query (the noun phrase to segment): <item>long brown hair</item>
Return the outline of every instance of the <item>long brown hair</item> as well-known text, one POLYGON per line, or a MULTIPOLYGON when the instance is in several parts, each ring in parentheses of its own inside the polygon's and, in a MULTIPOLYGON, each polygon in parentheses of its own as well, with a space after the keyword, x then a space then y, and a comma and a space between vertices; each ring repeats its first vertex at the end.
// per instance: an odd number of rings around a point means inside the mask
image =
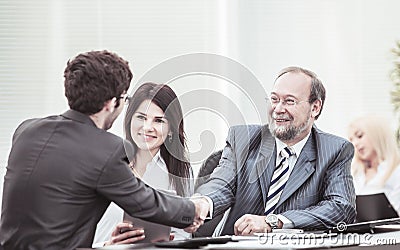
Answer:
POLYGON ((189 180, 192 172, 191 167, 187 158, 187 148, 185 135, 182 109, 179 101, 175 93, 168 85, 152 83, 148 82, 143 84, 138 88, 130 99, 125 118, 124 127, 126 139, 132 143, 137 151, 137 146, 134 142, 131 133, 131 122, 134 114, 142 102, 146 100, 149 100, 162 109, 170 126, 171 137, 166 139, 160 148, 160 153, 166 164, 169 174, 170 181, 175 188, 178 195, 182 196, 186 196, 190 195, 190 184, 189 180))

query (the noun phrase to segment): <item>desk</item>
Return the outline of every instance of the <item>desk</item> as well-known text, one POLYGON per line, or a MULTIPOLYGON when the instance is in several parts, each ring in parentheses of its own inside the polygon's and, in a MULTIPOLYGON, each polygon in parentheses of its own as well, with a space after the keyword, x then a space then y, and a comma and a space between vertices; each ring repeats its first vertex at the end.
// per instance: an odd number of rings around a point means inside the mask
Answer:
MULTIPOLYGON (((400 231, 392 231, 394 232, 389 232, 370 234, 343 234, 330 239, 327 238, 325 242, 321 242, 318 244, 288 244, 288 241, 281 245, 279 241, 271 244, 266 243, 262 244, 257 239, 247 240, 241 240, 238 242, 231 242, 224 244, 207 245, 198 249, 218 250, 225 249, 229 250, 234 249, 309 249, 324 249, 338 247, 344 250, 379 250, 377 249, 389 250, 400 249, 400 231), (335 245, 333 241, 339 241, 339 244, 335 245)), ((179 250, 179 248, 160 248, 148 243, 143 243, 141 244, 105 247, 98 249, 112 249, 116 250, 129 249, 142 249, 165 250, 169 250, 174 249, 179 250)), ((80 248, 80 250, 86 250, 91 248, 80 248)))

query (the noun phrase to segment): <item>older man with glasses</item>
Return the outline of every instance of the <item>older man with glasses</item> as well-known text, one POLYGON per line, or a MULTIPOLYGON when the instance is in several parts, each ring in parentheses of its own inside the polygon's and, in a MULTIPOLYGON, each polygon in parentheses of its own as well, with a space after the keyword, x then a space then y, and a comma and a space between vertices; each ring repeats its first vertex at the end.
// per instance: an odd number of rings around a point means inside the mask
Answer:
POLYGON ((216 228, 221 230, 221 234, 250 235, 261 232, 269 232, 275 228, 325 229, 341 223, 352 223, 355 218, 355 194, 350 169, 350 164, 355 150, 350 142, 337 136, 323 132, 314 125, 314 121, 318 119, 325 101, 325 87, 313 72, 299 67, 289 67, 282 70, 276 78, 267 102, 269 125, 234 126, 230 129, 219 164, 207 182, 196 189, 196 193, 204 195, 211 200, 209 210, 215 217, 230 208, 229 216, 216 228))

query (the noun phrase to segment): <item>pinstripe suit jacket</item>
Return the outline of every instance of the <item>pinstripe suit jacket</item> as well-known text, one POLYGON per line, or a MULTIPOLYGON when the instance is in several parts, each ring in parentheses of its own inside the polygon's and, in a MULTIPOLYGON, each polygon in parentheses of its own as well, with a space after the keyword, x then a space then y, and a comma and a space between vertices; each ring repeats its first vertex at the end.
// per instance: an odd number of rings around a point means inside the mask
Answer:
MULTIPOLYGON (((275 210, 275 214, 281 214, 292 221, 296 228, 315 229, 324 229, 336 225, 340 222, 352 223, 356 218, 355 201, 355 193, 350 170, 350 166, 354 151, 352 144, 344 139, 321 131, 314 126, 310 136, 299 156, 275 210)), ((235 126, 230 129, 220 162, 208 181, 197 189, 196 192, 210 197, 214 204, 214 216, 223 213, 227 208, 232 207, 230 214, 225 224, 222 234, 233 234, 234 223, 244 214, 252 214, 263 215, 270 182, 276 163, 276 147, 275 139, 269 131, 268 126, 251 125, 249 126, 235 126)))

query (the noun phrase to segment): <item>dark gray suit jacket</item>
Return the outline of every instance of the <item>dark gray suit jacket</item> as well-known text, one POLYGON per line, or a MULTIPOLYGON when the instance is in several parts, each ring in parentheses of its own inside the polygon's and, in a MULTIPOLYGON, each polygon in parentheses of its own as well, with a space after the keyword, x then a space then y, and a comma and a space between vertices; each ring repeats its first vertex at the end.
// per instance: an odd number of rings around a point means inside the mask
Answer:
MULTIPOLYGON (((356 215, 355 208, 355 193, 350 170, 350 166, 354 151, 352 144, 345 139, 320 131, 314 125, 310 136, 299 156, 274 212, 280 214, 291 220, 296 228, 315 229, 324 229, 336 225, 340 222, 350 223, 354 221, 356 215)), ((227 208, 232 207, 231 211, 222 233, 227 234, 233 234, 234 222, 244 214, 252 214, 263 215, 270 182, 275 167, 276 155, 275 138, 271 135, 267 126, 250 125, 252 126, 235 126, 230 129, 219 165, 214 171, 209 180, 194 192, 209 196, 214 204, 214 216, 223 213, 227 208), (248 150, 258 144, 255 149, 248 150)))
POLYGON ((24 121, 15 132, 4 182, 0 235, 0 239, 5 249, 74 249, 78 247, 91 247, 97 223, 112 200, 133 216, 176 227, 185 227, 192 223, 194 215, 194 206, 191 201, 159 193, 134 177, 128 166, 128 158, 125 151, 132 152, 132 146, 121 138, 96 127, 90 117, 70 109, 62 115, 24 121))

